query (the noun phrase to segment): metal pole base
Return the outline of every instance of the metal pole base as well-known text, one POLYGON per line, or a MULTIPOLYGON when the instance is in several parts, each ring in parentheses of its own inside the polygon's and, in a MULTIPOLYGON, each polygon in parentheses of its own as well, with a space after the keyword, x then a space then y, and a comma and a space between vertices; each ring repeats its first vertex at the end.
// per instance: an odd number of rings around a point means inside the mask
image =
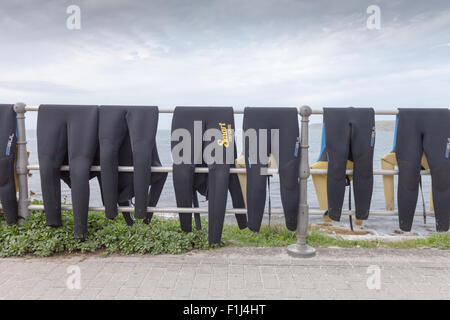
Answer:
POLYGON ((316 249, 312 247, 307 245, 292 244, 287 247, 287 251, 290 256, 300 258, 307 258, 314 257, 316 253, 316 249))

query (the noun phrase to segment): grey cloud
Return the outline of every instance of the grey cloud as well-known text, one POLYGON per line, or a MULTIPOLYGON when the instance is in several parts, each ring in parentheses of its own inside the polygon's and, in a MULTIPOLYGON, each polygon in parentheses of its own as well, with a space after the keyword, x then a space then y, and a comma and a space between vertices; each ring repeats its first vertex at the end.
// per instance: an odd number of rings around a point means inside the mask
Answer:
POLYGON ((57 92, 61 94, 65 94, 69 93, 74 94, 84 94, 89 93, 92 91, 87 89, 74 87, 46 81, 28 81, 0 81, 0 89, 3 89, 17 91, 25 91, 44 94, 53 93, 57 92))
POLYGON ((407 23, 412 17, 429 12, 435 12, 448 7, 446 0, 434 0, 425 2, 397 1, 354 0, 346 1, 317 1, 273 0, 269 1, 255 0, 203 0, 181 1, 154 0, 150 1, 84 0, 82 1, 8 1, 2 4, 0 13, 3 17, 0 21, 1 30, 5 31, 3 36, 10 41, 40 41, 46 39, 60 39, 64 41, 84 41, 101 42, 113 35, 131 36, 138 42, 144 42, 155 38, 174 47, 187 50, 191 47, 219 43, 266 40, 275 40, 286 35, 294 35, 326 29, 362 26, 366 18, 366 8, 371 4, 379 4, 383 9, 383 21, 388 24, 395 19, 401 23, 407 23), (76 34, 67 30, 65 26, 66 15, 65 10, 70 3, 81 6, 83 31, 76 34))
POLYGON ((442 104, 450 98, 444 89, 450 85, 438 70, 450 66, 450 56, 444 44, 450 42, 450 9, 447 0, 414 1, 402 0, 317 0, 186 0, 182 1, 166 0, 62 0, 47 1, 33 0, 15 1, 9 0, 0 3, 0 94, 0 99, 23 100, 35 104, 46 102, 69 103, 149 103, 170 106, 175 104, 260 105, 292 105, 300 103, 343 105, 357 104, 386 105, 390 101, 401 104, 418 103, 442 104), (366 8, 372 4, 380 5, 382 12, 382 30, 370 31, 365 28, 366 8), (72 4, 80 5, 82 12, 82 31, 66 30, 66 7, 72 4), (425 74, 419 70, 435 70, 425 74))

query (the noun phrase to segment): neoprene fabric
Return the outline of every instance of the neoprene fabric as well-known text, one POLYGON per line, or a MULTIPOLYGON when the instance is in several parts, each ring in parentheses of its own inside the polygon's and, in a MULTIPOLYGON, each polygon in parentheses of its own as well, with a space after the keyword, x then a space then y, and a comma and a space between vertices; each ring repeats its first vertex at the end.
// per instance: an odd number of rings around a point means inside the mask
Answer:
POLYGON ((89 181, 91 177, 90 167, 93 163, 98 144, 98 107, 91 105, 78 106, 72 105, 40 105, 38 114, 37 131, 38 156, 40 167, 41 186, 47 225, 52 226, 61 226, 61 185, 60 178, 65 178, 71 188, 74 220, 74 233, 77 238, 84 239, 87 235, 87 223, 90 191, 89 186, 89 181), (70 168, 70 182, 67 181, 67 173, 61 174, 60 168, 66 161, 70 168))
POLYGON ((324 113, 323 118, 325 129, 325 148, 328 161, 327 187, 328 203, 328 215, 332 220, 339 221, 341 216, 345 192, 346 180, 346 169, 348 160, 353 161, 353 187, 355 206, 355 215, 357 219, 364 220, 368 219, 373 188, 373 157, 375 141, 375 127, 374 110, 371 108, 352 108, 324 108, 324 113))
POLYGON ((417 202, 421 165, 422 154, 425 153, 431 171, 433 198, 437 231, 449 231, 450 201, 450 111, 446 109, 428 109, 399 109, 399 113, 396 144, 395 149, 399 170, 398 194, 399 224, 401 230, 406 231, 411 230, 417 202))
MULTIPOLYGON (((244 208, 245 206, 238 178, 235 174, 230 174, 230 168, 234 167, 234 161, 237 155, 234 140, 234 116, 232 107, 175 107, 172 123, 172 153, 174 153, 174 148, 180 141, 173 136, 175 129, 185 129, 190 135, 192 141, 189 145, 190 156, 187 162, 173 164, 173 181, 177 205, 177 207, 198 207, 197 191, 208 198, 208 234, 210 243, 220 243, 226 208, 228 191, 230 191, 234 208, 244 208), (217 129, 221 133, 224 127, 226 136, 219 137, 229 141, 220 146, 223 156, 222 163, 215 163, 206 164, 203 153, 212 144, 218 144, 220 140, 204 141, 197 147, 194 139, 202 139, 203 134, 209 129, 217 129), (208 167, 209 173, 194 174, 195 167, 208 167), (226 153, 231 152, 231 163, 226 163, 226 153), (202 122, 195 133, 194 121, 202 122)), ((192 231, 192 214, 186 213, 179 213, 182 231, 188 232, 192 231)), ((236 214, 237 223, 241 229, 246 227, 246 215, 236 214)), ((199 217, 196 213, 196 227, 201 228, 199 217)))
POLYGON ((251 138, 245 135, 244 146, 244 152, 246 164, 247 176, 247 197, 248 225, 249 229, 256 232, 259 231, 262 221, 266 200, 266 190, 268 175, 261 175, 261 168, 267 168, 268 163, 265 164, 260 157, 260 129, 265 129, 267 134, 266 156, 268 159, 270 152, 274 154, 275 158, 280 160, 278 164, 279 171, 281 199, 285 215, 285 220, 287 228, 292 231, 296 230, 297 226, 297 222, 299 199, 299 161, 300 157, 299 142, 298 108, 253 108, 247 107, 244 111, 244 120, 243 124, 244 134, 250 129, 256 130, 258 142, 249 140, 251 138), (277 149, 271 147, 271 136, 274 129, 279 130, 279 146, 277 155, 277 149), (258 158, 255 163, 250 161, 250 157, 251 147, 254 147, 258 158))
POLYGON ((156 135, 159 113, 157 107, 137 106, 100 106, 99 113, 99 133, 102 192, 105 206, 106 216, 111 219, 115 218, 118 213, 117 203, 130 201, 135 195, 135 219, 145 219, 148 224, 153 214, 147 212, 147 206, 153 207, 157 204, 167 177, 167 173, 151 172, 151 166, 161 166, 156 144, 156 135), (134 173, 117 172, 119 166, 134 166, 134 173), (151 184, 150 196, 148 191, 151 184))

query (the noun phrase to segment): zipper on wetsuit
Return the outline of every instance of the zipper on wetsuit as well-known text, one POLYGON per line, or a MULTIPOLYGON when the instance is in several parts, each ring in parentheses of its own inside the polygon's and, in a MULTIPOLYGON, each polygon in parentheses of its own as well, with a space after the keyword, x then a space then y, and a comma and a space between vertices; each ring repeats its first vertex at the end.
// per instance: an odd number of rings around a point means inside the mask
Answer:
POLYGON ((372 129, 371 138, 370 146, 373 147, 374 147, 375 142, 376 132, 375 125, 372 129))
POLYGON ((12 143, 14 138, 14 134, 11 134, 9 137, 6 150, 6 156, 10 156, 10 154, 12 143))
POLYGON ((297 137, 295 146, 294 155, 296 157, 298 157, 299 151, 300 141, 300 137, 297 137))
POLYGON ((446 158, 448 159, 450 155, 450 138, 448 138, 447 148, 446 149, 445 158, 446 158))

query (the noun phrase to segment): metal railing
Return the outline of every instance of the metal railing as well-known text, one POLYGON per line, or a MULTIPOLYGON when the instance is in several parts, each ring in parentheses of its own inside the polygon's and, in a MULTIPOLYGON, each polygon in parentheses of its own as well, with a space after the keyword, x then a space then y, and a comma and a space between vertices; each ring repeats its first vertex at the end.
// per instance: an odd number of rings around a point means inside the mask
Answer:
MULTIPOLYGON (((299 109, 299 114, 301 118, 301 130, 300 151, 299 174, 300 190, 297 235, 298 239, 296 244, 288 246, 287 251, 289 254, 297 257, 311 257, 315 255, 315 249, 306 244, 306 238, 309 222, 309 214, 322 215, 324 211, 315 209, 311 210, 309 208, 307 196, 307 182, 311 173, 316 174, 327 174, 327 169, 310 169, 308 156, 309 126, 309 119, 312 114, 323 114, 323 110, 313 110, 308 106, 304 106, 299 109)), ((25 113, 28 111, 38 111, 40 107, 34 106, 27 106, 23 103, 15 103, 14 108, 17 114, 17 121, 18 131, 17 146, 18 150, 17 155, 16 169, 19 180, 19 215, 23 218, 28 218, 30 210, 44 210, 44 205, 31 205, 28 192, 28 172, 31 170, 39 170, 39 165, 28 165, 26 132, 25 123, 25 113)), ((208 208, 148 207, 147 212, 170 213, 208 213, 208 208)), ((374 170, 374 175, 398 175, 398 170, 374 170)), ((378 216, 393 216, 399 213, 391 211, 371 211, 371 215, 378 216)), ((172 167, 152 167, 151 172, 172 172, 172 167)), ((225 213, 247 214, 247 209, 227 209, 225 213)), ((396 115, 398 112, 394 110, 392 111, 375 111, 375 115, 396 115)), ((119 172, 133 172, 133 167, 127 166, 119 166, 119 172)), ((234 174, 247 172, 245 168, 231 168, 230 173, 234 174)), ((134 211, 134 207, 119 207, 119 211, 126 212, 130 212, 134 211)), ((173 113, 174 109, 161 108, 158 113, 173 113)), ((207 173, 209 168, 196 168, 195 173, 207 173)), ((89 211, 105 211, 104 207, 89 207, 89 211)), ((268 169, 268 174, 278 174, 278 169, 268 169)), ((343 210, 342 215, 353 215, 355 211, 349 211, 343 210)), ((100 166, 92 166, 90 171, 101 171, 100 166)), ((283 213, 283 209, 272 209, 272 213, 283 213)), ((62 210, 71 210, 72 206, 62 205, 62 210)), ((234 114, 243 114, 244 110, 234 110, 234 114)), ((69 166, 62 166, 61 171, 69 171, 69 166)), ((429 170, 423 170, 420 174, 429 174, 429 170)), ((352 170, 347 170, 348 175, 353 174, 352 170)))

